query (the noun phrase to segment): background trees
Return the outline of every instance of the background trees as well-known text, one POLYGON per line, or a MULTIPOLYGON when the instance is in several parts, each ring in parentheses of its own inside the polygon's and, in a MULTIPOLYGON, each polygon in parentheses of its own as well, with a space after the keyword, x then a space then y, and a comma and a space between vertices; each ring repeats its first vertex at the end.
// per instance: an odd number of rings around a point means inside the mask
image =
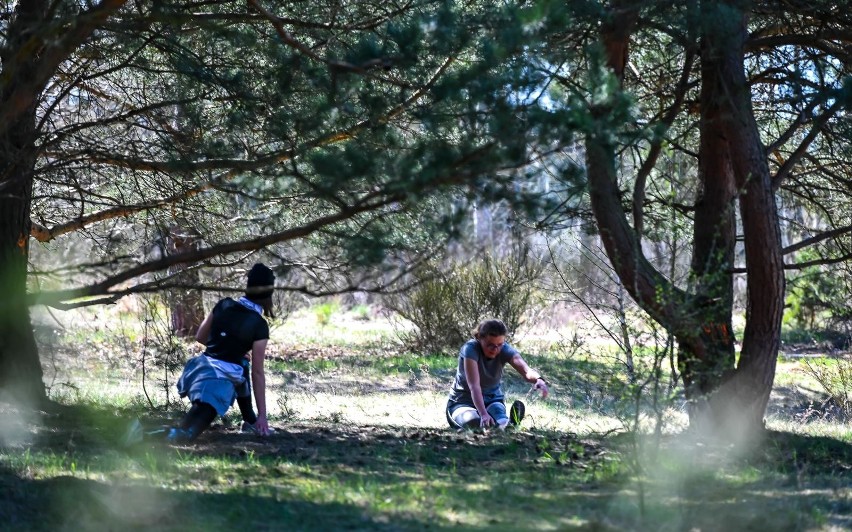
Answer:
POLYGON ((813 247, 809 267, 848 261, 850 256, 848 192, 849 14, 827 2, 537 2, 498 6, 430 1, 284 4, 220 2, 132 3, 108 0, 94 6, 33 1, 6 7, 0 99, 3 128, 0 263, 10 294, 3 306, 0 387, 15 394, 44 395, 26 308, 32 301, 61 306, 113 301, 127 292, 240 285, 220 267, 260 258, 274 263, 285 286, 314 295, 358 287, 379 290, 455 229, 466 200, 505 201, 544 230, 576 216, 592 220, 623 286, 646 312, 679 339, 679 365, 696 413, 720 420, 743 411, 746 425, 759 426, 772 382, 784 299, 784 271, 796 268, 796 254, 813 247), (39 247, 81 247, 83 259, 50 269, 38 262, 39 247), (690 262, 678 269, 657 252, 688 226, 690 262), (731 322, 739 282, 746 286, 746 323, 739 356, 731 322), (199 245, 178 253, 162 253, 174 233, 197 235, 199 245), (33 259, 29 295, 25 292, 28 256, 33 259))
MULTIPOLYGON (((433 199, 435 193, 454 187, 471 194, 487 183, 493 197, 527 161, 526 132, 510 101, 526 81, 519 66, 504 62, 520 50, 521 41, 494 46, 502 32, 519 33, 520 23, 513 11, 462 10, 447 2, 336 2, 265 6, 257 2, 102 3, 92 7, 35 1, 6 6, 1 107, 9 146, 4 150, 2 266, 12 296, 3 304, 0 387, 14 395, 43 399, 44 391, 26 309, 29 302, 61 306, 110 302, 127 293, 185 287, 187 270, 168 270, 184 263, 209 268, 235 263, 258 251, 275 264, 283 284, 311 293, 380 286, 388 280, 366 268, 396 258, 396 264, 413 262, 409 254, 425 252, 455 213, 433 199), (46 247, 89 247, 83 258, 53 269, 34 266, 29 300, 25 294, 28 235, 46 247), (157 253, 175 227, 200 239, 201 246, 177 253, 157 253)), ((221 286, 221 280, 208 273, 208 286, 221 286)))
POLYGON ((676 335, 679 343, 679 362, 688 396, 693 402, 693 421, 704 419, 749 428, 759 428, 772 384, 784 301, 784 270, 796 268, 794 252, 816 242, 831 242, 835 252, 823 256, 823 261, 845 260, 849 232, 848 221, 817 198, 828 182, 842 204, 848 201, 848 173, 831 162, 845 132, 844 108, 849 88, 847 66, 850 49, 847 15, 830 4, 735 2, 644 3, 616 0, 588 17, 580 9, 574 12, 582 31, 573 32, 575 48, 549 58, 561 103, 583 135, 584 161, 594 218, 608 256, 627 291, 650 316, 676 335), (692 228, 690 276, 682 281, 665 276, 661 264, 652 264, 645 256, 667 211, 692 228), (745 273, 746 325, 737 358, 731 324, 735 275, 745 273), (823 213, 804 230, 801 243, 782 241, 782 222, 792 206, 823 213), (671 169, 684 161, 693 163, 685 174, 671 169))

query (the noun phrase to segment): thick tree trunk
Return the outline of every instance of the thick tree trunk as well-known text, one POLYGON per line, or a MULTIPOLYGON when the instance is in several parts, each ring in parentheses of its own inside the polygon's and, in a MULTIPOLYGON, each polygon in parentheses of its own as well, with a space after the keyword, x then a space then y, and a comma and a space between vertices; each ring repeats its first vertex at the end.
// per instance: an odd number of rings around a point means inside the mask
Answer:
POLYGON ((761 426, 774 379, 783 310, 785 283, 779 221, 765 152, 753 114, 750 89, 745 78, 744 49, 746 34, 746 16, 731 3, 710 3, 714 8, 705 19, 711 21, 706 30, 708 71, 716 72, 722 95, 722 134, 727 141, 737 188, 740 192, 739 201, 745 248, 747 279, 747 297, 746 322, 739 364, 734 374, 711 399, 711 407, 716 420, 736 429, 761 426))
MULTIPOLYGON (((745 16, 736 5, 712 0, 702 3, 702 67, 700 172, 701 190, 696 207, 695 242, 692 266, 696 284, 691 296, 675 288, 645 260, 635 232, 629 227, 621 204, 615 168, 615 148, 607 143, 607 132, 590 132, 586 138, 586 158, 592 207, 608 257, 628 292, 649 315, 675 334, 680 346, 679 360, 688 396, 696 407, 690 411, 690 422, 732 434, 750 435, 761 428, 774 376, 784 298, 784 283, 779 224, 765 156, 754 117, 744 67, 745 16), (739 365, 735 368, 734 338, 731 330, 733 294, 731 270, 733 266, 735 238, 734 199, 738 197, 746 248, 748 300, 747 319, 739 365)), ((610 68, 621 78, 627 58, 629 30, 631 15, 623 9, 625 2, 614 2, 614 19, 604 25, 603 38, 610 68)), ((610 111, 605 105, 592 111, 603 118, 610 111)))
POLYGON ((27 292, 27 275, 29 240, 29 221, 33 182, 33 169, 34 159, 32 134, 35 114, 33 109, 20 123, 18 127, 11 128, 5 137, 0 138, 0 284, 3 288, 3 294, 0 298, 0 391, 6 400, 30 404, 42 402, 46 397, 41 366, 30 320, 27 292))
POLYGON ((0 143, 0 167, 4 171, 0 180, 0 284, 3 288, 3 294, 0 298, 0 396, 4 400, 34 406, 39 405, 46 397, 42 370, 30 320, 27 293, 28 222, 32 185, 32 168, 28 175, 16 164, 8 162, 10 151, 13 156, 16 146, 8 139, 0 143))
POLYGON ((0 93, 0 101, 6 116, 12 117, 12 123, 2 124, 0 135, 0 284, 3 288, 3 294, 0 298, 0 394, 4 399, 35 407, 46 399, 43 375, 30 319, 27 295, 27 276, 31 203, 36 155, 35 132, 37 90, 29 87, 35 68, 31 62, 22 62, 10 53, 29 39, 33 28, 37 28, 46 7, 43 2, 24 2, 17 7, 15 20, 7 30, 7 42, 2 59, 4 78, 8 73, 0 93), (6 68, 12 68, 15 72, 7 73, 6 68))
MULTIPOLYGON (((736 195, 735 179, 728 143, 723 132, 723 111, 727 97, 716 66, 708 57, 711 53, 708 42, 704 41, 702 47, 700 107, 699 181, 700 187, 696 198, 691 269, 695 284, 694 292, 699 295, 692 305, 698 321, 702 324, 700 331, 680 339, 678 361, 690 405, 695 406, 715 390, 735 368, 735 344, 732 332, 733 284, 732 271, 736 241, 735 199, 736 195)), ((694 409, 690 409, 694 417, 700 414, 694 409)))

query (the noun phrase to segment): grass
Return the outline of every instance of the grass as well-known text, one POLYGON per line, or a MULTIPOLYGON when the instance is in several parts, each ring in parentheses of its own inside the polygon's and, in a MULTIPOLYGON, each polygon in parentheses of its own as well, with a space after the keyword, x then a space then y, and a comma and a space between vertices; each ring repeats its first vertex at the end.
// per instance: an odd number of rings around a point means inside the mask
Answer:
MULTIPOLYGON (((73 526, 77 529, 154 528, 163 529, 223 529, 242 525, 273 529, 499 529, 681 529, 740 530, 763 524, 760 529, 802 529, 824 525, 847 526, 850 509, 848 478, 841 474, 802 475, 802 464, 811 463, 822 471, 849 462, 850 446, 774 433, 763 452, 736 458, 726 449, 707 449, 698 459, 674 439, 669 452, 647 476, 644 515, 639 515, 637 488, 618 453, 606 446, 557 433, 542 432, 487 436, 402 428, 352 427, 316 422, 295 424, 266 441, 219 429, 192 446, 170 447, 152 441, 130 449, 117 448, 107 432, 96 425, 93 434, 81 435, 73 448, 30 446, 18 453, 4 452, 0 480, 13 494, 3 502, 5 522, 24 529, 73 526), (25 509, 36 503, 47 510, 28 520, 25 509), (692 468, 686 468, 679 453, 692 455, 692 468)), ((55 423, 53 431, 74 430, 55 423)))
POLYGON ((454 357, 416 353, 396 340, 391 327, 377 319, 365 320, 362 312, 334 311, 320 330, 310 309, 274 327, 268 364, 269 406, 276 433, 267 440, 239 433, 233 412, 192 445, 169 446, 155 439, 127 448, 119 443, 126 421, 137 415, 150 427, 177 418, 185 406, 159 389, 148 389, 155 409, 140 389, 141 340, 99 344, 99 350, 78 351, 88 337, 80 331, 44 335, 40 348, 57 356, 47 368, 54 396, 63 406, 45 413, 0 404, 0 530, 228 530, 236 527, 272 530, 441 530, 840 530, 852 527, 852 433, 848 424, 831 418, 801 418, 804 403, 820 399, 803 378, 796 358, 782 358, 765 440, 749 448, 735 448, 724 442, 697 441, 677 428, 684 417, 676 402, 668 407, 669 429, 658 439, 625 433, 618 402, 608 396, 595 376, 614 372, 610 358, 578 357, 536 338, 520 345, 528 361, 551 380, 554 395, 545 402, 527 394, 529 386, 514 376, 507 377, 508 399, 525 398, 528 416, 520 431, 505 433, 457 433, 446 429, 443 411, 448 387, 457 363, 454 357))
MULTIPOLYGON (((295 423, 269 440, 251 438, 219 428, 194 446, 168 447, 159 442, 147 442, 127 450, 117 447, 108 426, 91 425, 89 433, 77 435, 76 444, 61 451, 50 445, 20 445, 17 453, 7 446, 3 454, 3 480, 15 485, 20 497, 4 503, 5 510, 24 510, 10 505, 35 500, 57 509, 44 524, 47 529, 76 521, 96 527, 155 526, 166 529, 207 522, 207 512, 213 512, 215 529, 236 526, 248 515, 265 528, 321 528, 333 523, 333 528, 406 528, 471 526, 484 522, 511 525, 517 519, 511 506, 496 509, 463 503, 469 497, 488 497, 494 488, 510 497, 525 498, 522 487, 534 482, 547 490, 562 490, 565 485, 606 479, 610 472, 605 468, 576 468, 541 460, 534 440, 524 435, 496 435, 490 437, 401 428, 353 427, 339 424, 314 422, 306 424, 295 423), (148 511, 123 517, 117 510, 131 498, 150 502, 148 511), (71 507, 66 498, 72 490, 80 506, 71 507)), ((52 434, 74 435, 76 423, 65 426, 54 418, 43 421, 52 434)), ((27 520, 23 511, 9 521, 26 528, 38 522, 27 520)), ((554 507, 536 519, 559 519, 559 507, 554 507)), ((591 445, 585 455, 594 456, 601 448, 591 445)), ((109 420, 103 413, 92 417, 109 420)))

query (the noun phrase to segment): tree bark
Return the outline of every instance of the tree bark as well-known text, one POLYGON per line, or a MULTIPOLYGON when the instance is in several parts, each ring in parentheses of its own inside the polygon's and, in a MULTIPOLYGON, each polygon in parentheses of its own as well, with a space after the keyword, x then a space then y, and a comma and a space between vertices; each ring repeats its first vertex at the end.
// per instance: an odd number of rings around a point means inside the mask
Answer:
MULTIPOLYGON (((205 317, 204 313, 202 293, 199 289, 186 288, 179 290, 169 290, 167 294, 171 317, 172 332, 179 337, 192 337, 205 317)), ((198 233, 184 224, 175 224, 168 228, 167 247, 169 255, 179 254, 198 250, 201 241, 198 233)), ((197 270, 188 270, 186 264, 176 264, 169 269, 170 273, 176 274, 175 282, 189 286, 200 284, 197 270)))
MULTIPOLYGON (((714 391, 735 367, 735 343, 732 331, 733 287, 732 269, 736 242, 736 186, 729 145, 723 131, 724 110, 727 97, 717 66, 712 59, 712 45, 704 39, 701 46, 701 66, 699 166, 699 189, 695 204, 691 272, 697 297, 690 311, 697 314, 697 319, 702 325, 697 333, 679 341, 678 365, 684 382, 687 399, 693 407, 714 391)), ((691 413, 698 417, 698 412, 691 408, 691 413)))
MULTIPOLYGON (((592 208, 607 255, 628 292, 650 316, 676 335, 679 343, 679 362, 690 401, 697 407, 690 410, 690 422, 726 433, 750 435, 761 428, 774 376, 784 298, 784 281, 779 222, 766 158, 752 110, 750 92, 744 69, 745 15, 737 5, 710 0, 701 4, 702 65, 700 167, 701 190, 696 206, 692 266, 695 284, 689 294, 676 288, 645 259, 635 231, 628 224, 620 198, 615 165, 615 149, 605 131, 591 131, 586 137, 586 160, 592 208), (735 344, 731 328, 733 299, 732 273, 736 238, 734 200, 738 197, 743 227, 747 267, 748 306, 740 362, 735 368, 735 344)), ((630 32, 611 28, 630 28, 630 13, 623 10, 624 2, 614 2, 614 19, 605 25, 602 35, 609 65, 621 80, 626 62, 630 32)), ((610 110, 604 105, 591 111, 602 125, 610 110)))
POLYGON ((5 290, 0 300, 0 374, 0 391, 4 400, 36 406, 46 398, 43 374, 30 320, 27 296, 28 231, 27 231, 33 182, 31 166, 27 167, 26 159, 32 155, 23 155, 20 150, 21 140, 25 140, 26 132, 13 128, 8 136, 0 140, 0 229, 0 285, 5 290))
MULTIPOLYGON (((0 92, 0 100, 5 108, 15 107, 14 123, 5 125, 0 136, 0 285, 5 290, 0 302, 0 392, 5 400, 35 407, 46 400, 46 393, 41 365, 30 319, 27 294, 27 274, 29 243, 29 223, 36 155, 35 143, 36 97, 19 98, 22 86, 26 86, 35 69, 32 63, 19 63, 14 73, 5 79, 0 92)), ((3 65, 14 61, 9 52, 26 41, 38 22, 46 6, 41 2, 23 2, 18 6, 15 22, 9 27, 9 46, 4 47, 3 65)))
POLYGON ((747 17, 731 3, 710 3, 715 9, 706 20, 711 20, 704 37, 708 42, 708 69, 717 73, 723 97, 719 98, 722 108, 721 130, 728 143, 736 186, 740 192, 739 202, 745 249, 747 280, 747 296, 746 323, 738 367, 734 373, 711 398, 711 408, 716 419, 733 428, 761 426, 774 378, 783 310, 785 283, 779 221, 766 155, 752 110, 750 89, 745 76, 744 48, 747 32, 747 17))

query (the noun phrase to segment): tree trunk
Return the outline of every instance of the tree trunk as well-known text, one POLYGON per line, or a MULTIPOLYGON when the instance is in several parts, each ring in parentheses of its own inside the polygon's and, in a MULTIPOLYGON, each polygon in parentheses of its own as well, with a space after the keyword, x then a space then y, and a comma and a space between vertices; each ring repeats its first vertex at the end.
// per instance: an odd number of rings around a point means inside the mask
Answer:
MULTIPOLYGON (((0 177, 0 284, 4 291, 0 301, 0 396, 4 400, 36 407, 46 399, 46 394, 41 367, 30 318, 27 297, 28 222, 32 189, 32 167, 27 174, 21 162, 15 139, 8 138, 0 140, 2 177, 0 177)), ((13 128, 15 138, 20 130, 13 128)))
POLYGON ((30 319, 27 295, 27 276, 31 203, 36 155, 35 140, 37 90, 29 86, 35 70, 33 62, 22 61, 12 53, 29 40, 33 28, 37 28, 46 7, 42 2, 22 2, 16 9, 15 19, 7 29, 7 42, 3 49, 2 58, 4 82, 0 94, 0 102, 6 115, 12 117, 12 123, 2 125, 0 136, 0 285, 5 290, 0 300, 0 392, 5 400, 36 407, 45 401, 46 394, 40 362, 30 319), (6 72, 7 68, 14 69, 12 73, 6 72))
MULTIPOLYGON (((172 325, 172 333, 182 338, 195 336, 195 332, 204 320, 204 302, 201 291, 193 288, 170 289, 167 295, 172 325)), ((185 253, 196 251, 201 243, 201 238, 198 232, 184 224, 177 224, 169 227, 166 246, 170 255, 185 253)), ((175 275, 174 279, 176 283, 190 287, 199 283, 198 271, 194 270, 187 270, 187 264, 179 264, 170 268, 168 272, 175 275)))
MULTIPOLYGON (((736 242, 736 228, 735 211, 736 185, 729 147, 723 131, 723 111, 727 97, 712 55, 710 43, 704 39, 702 46, 700 106, 699 181, 700 186, 696 200, 693 230, 693 251, 691 263, 691 272, 694 279, 694 293, 698 295, 692 307, 702 325, 698 333, 679 340, 678 364, 684 383, 687 400, 693 407, 714 391, 735 368, 735 344, 732 331, 733 287, 732 269, 736 242)), ((695 408, 690 408, 692 420, 699 415, 695 408)))
MULTIPOLYGON (((586 138, 586 159, 592 208, 606 252, 626 289, 646 313, 676 335, 680 346, 679 361, 689 399, 698 407, 690 410, 690 422, 732 434, 752 434, 761 428, 774 376, 784 298, 784 282, 779 223, 766 159, 751 106, 750 91, 746 82, 744 64, 745 16, 739 8, 725 2, 710 1, 702 3, 702 66, 700 171, 701 189, 696 208, 692 266, 696 284, 689 295, 675 287, 646 261, 634 230, 629 227, 620 200, 615 165, 615 147, 609 144, 606 132, 591 131, 586 138), (735 239, 734 200, 738 194, 745 242, 748 296, 747 321, 739 365, 735 368, 734 338, 731 330, 733 297, 732 274, 735 239)), ((609 66, 621 80, 627 58, 629 31, 613 31, 612 27, 630 28, 631 14, 623 9, 625 2, 614 2, 613 18, 602 31, 609 66)), ((592 110, 593 116, 604 118, 610 111, 605 104, 592 110)))
POLYGON ((747 297, 746 322, 739 364, 734 374, 710 400, 714 418, 735 429, 761 426, 774 379, 783 310, 785 283, 779 221, 767 160, 752 109, 750 89, 745 77, 744 46, 747 33, 746 15, 732 5, 721 2, 712 4, 713 10, 704 18, 710 22, 704 37, 708 43, 707 70, 716 73, 722 95, 718 98, 722 105, 721 132, 727 141, 737 188, 740 192, 739 201, 745 248, 747 279, 747 297))
MULTIPOLYGON (((199 289, 186 288, 169 290, 167 295, 170 311, 172 332, 179 337, 192 337, 205 317, 204 313, 202 293, 199 289)), ((177 254, 198 250, 200 243, 200 236, 194 229, 188 228, 184 224, 169 226, 167 238, 167 248, 169 254, 177 254)), ((197 285, 199 281, 197 270, 187 270, 187 265, 180 264, 170 268, 170 273, 176 274, 174 280, 179 283, 189 286, 197 285)))

